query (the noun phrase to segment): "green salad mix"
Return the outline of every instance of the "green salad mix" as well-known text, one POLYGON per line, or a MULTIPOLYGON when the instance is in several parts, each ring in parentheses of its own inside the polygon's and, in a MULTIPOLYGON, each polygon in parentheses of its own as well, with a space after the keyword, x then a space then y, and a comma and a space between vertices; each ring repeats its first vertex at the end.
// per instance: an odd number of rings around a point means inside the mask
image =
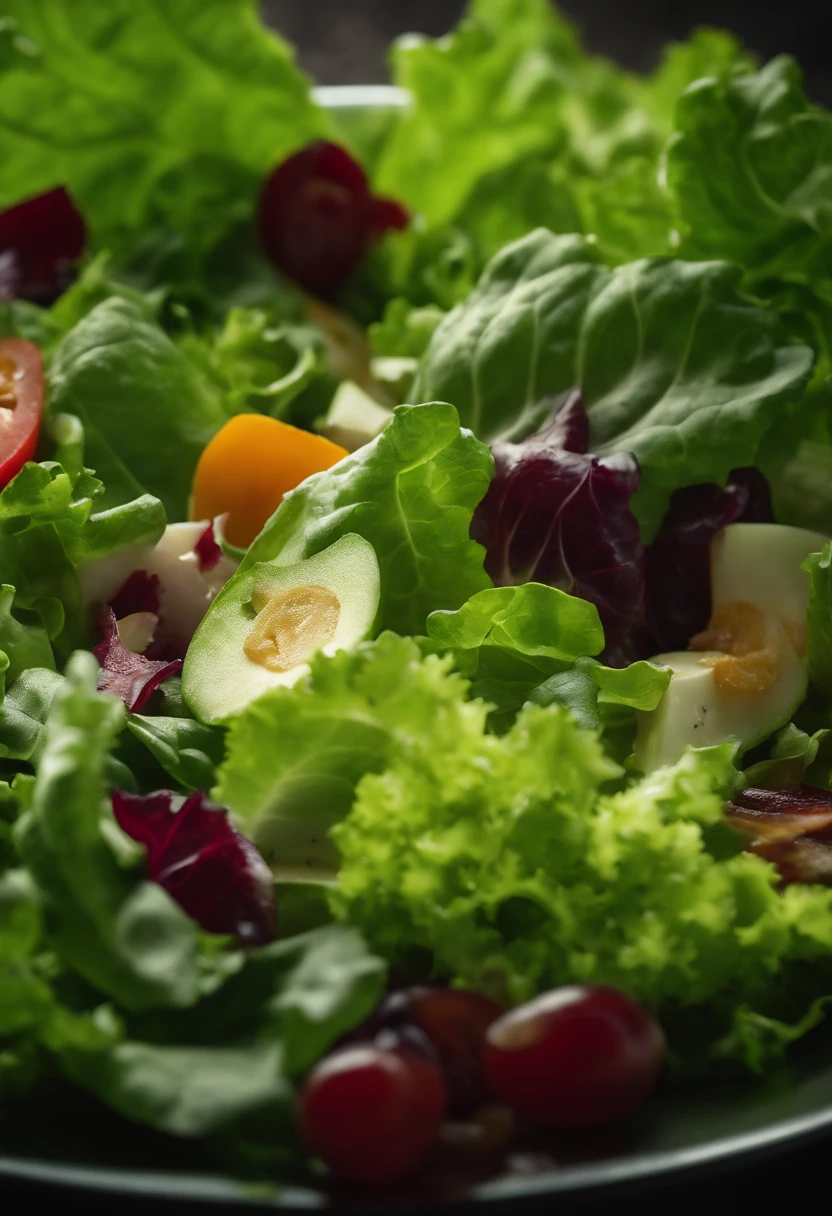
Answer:
POLYGON ((832 115, 805 97, 798 66, 785 55, 761 66, 730 34, 700 29, 643 78, 589 54, 548 0, 475 0, 446 38, 403 37, 390 57, 402 104, 327 109, 251 1, 5 0, 0 18, 0 676, 0 1122, 55 1087, 78 1086, 133 1123, 220 1146, 236 1169, 283 1177, 306 1168, 294 1113, 298 1088, 316 1061, 371 1016, 392 982, 457 985, 510 1007, 562 984, 612 985, 660 1019, 675 1070, 765 1069, 821 1020, 832 991, 832 316, 832 115))

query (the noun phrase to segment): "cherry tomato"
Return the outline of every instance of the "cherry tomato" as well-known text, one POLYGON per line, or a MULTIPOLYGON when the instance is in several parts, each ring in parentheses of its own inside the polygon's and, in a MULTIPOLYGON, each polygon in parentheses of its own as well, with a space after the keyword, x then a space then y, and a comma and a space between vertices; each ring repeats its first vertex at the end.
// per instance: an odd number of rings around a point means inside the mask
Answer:
POLYGON ((0 489, 5 487, 35 453, 44 405, 44 379, 42 353, 35 343, 23 339, 7 338, 0 340, 0 489))
POLYGON ((601 1126, 619 1119, 642 1103, 654 1086, 662 1066, 664 1043, 662 1032, 650 1014, 624 994, 610 988, 573 986, 556 989, 514 1010, 492 1024, 486 1034, 483 1056, 486 1072, 493 1094, 523 1117, 558 1131, 577 1130, 601 1126))
POLYGON ((301 1095, 300 1116, 302 1129, 308 1148, 325 1162, 338 1178, 366 1186, 384 1186, 408 1175, 424 1160, 434 1143, 446 1109, 448 1092, 440 1071, 429 1057, 405 1045, 388 1031, 369 1044, 344 1047, 324 1058, 309 1075, 301 1095))

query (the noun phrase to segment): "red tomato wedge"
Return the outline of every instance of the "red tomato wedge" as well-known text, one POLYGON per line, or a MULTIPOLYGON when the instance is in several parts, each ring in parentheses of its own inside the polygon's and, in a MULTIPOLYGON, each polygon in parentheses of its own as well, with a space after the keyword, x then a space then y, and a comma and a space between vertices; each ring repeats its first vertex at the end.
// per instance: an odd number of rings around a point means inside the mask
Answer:
POLYGON ((0 340, 0 489, 4 488, 16 475, 25 463, 34 457, 43 413, 45 391, 42 352, 35 343, 24 339, 7 338, 0 340))

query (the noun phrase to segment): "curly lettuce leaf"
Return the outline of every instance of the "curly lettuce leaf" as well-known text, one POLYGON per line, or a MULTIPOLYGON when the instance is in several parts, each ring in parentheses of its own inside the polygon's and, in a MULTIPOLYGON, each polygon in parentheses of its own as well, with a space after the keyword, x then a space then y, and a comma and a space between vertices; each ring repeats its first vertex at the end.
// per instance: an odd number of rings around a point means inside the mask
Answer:
POLYGON ((102 556, 129 545, 155 542, 165 528, 165 511, 160 501, 146 494, 117 507, 106 509, 103 485, 87 471, 71 467, 79 460, 77 436, 62 454, 68 458, 68 471, 56 462, 28 463, 0 494, 0 535, 6 584, 14 587, 14 615, 20 622, 28 612, 27 624, 37 625, 36 613, 61 656, 86 639, 87 626, 76 569, 85 560, 102 556))
POLYGON ((260 181, 287 153, 321 134, 327 126, 285 44, 261 26, 253 0, 183 0, 173 6, 154 0, 138 5, 122 0, 102 6, 95 0, 79 0, 69 8, 58 0, 8 0, 3 15, 15 22, 19 36, 11 41, 0 90, 0 154, 5 168, 0 199, 6 205, 63 183, 80 205, 97 247, 120 247, 155 224, 207 246, 236 222, 252 214, 260 181))
POLYGON ((287 496, 248 551, 240 570, 260 561, 297 562, 318 553, 348 533, 357 533, 372 543, 379 560, 382 581, 378 626, 407 634, 422 633, 427 615, 438 608, 458 608, 468 597, 491 583, 483 569, 483 549, 468 537, 473 510, 486 492, 494 467, 489 451, 469 432, 460 428, 456 410, 450 405, 438 403, 418 406, 401 406, 380 436, 327 471, 310 477, 287 496))
POLYGON ((475 292, 440 324, 421 362, 413 396, 453 399, 463 422, 488 441, 527 435, 539 421, 545 398, 580 385, 590 421, 591 450, 602 456, 628 450, 637 456, 643 480, 633 505, 648 541, 657 530, 673 490, 695 482, 723 482, 732 468, 751 465, 765 435, 781 412, 800 400, 812 370, 813 356, 808 348, 786 344, 777 317, 739 295, 740 270, 720 262, 694 263, 665 258, 639 261, 610 272, 599 265, 594 247, 579 237, 558 237, 540 230, 502 251, 487 268, 475 292))
MULTIPOLYGON (((362 927, 373 944, 391 959, 404 961, 411 951, 429 952, 437 974, 453 976, 464 985, 521 999, 562 982, 599 982, 621 987, 659 1012, 706 1005, 712 1041, 724 1035, 739 1004, 774 1016, 791 966, 810 961, 817 965, 815 996, 829 989, 828 951, 832 935, 832 893, 820 887, 792 887, 779 892, 774 869, 748 853, 721 826, 725 801, 739 785, 730 746, 688 752, 679 763, 612 794, 604 789, 621 772, 606 758, 596 738, 561 707, 523 709, 514 727, 501 738, 473 729, 451 740, 435 735, 360 783, 353 812, 332 833, 343 857, 339 885, 330 898, 335 912, 362 927)), ((685 1040, 670 1042, 684 1056, 685 1040)))
POLYGON ((415 641, 385 633, 376 641, 349 652, 313 659, 309 676, 290 689, 276 689, 259 698, 230 724, 225 761, 220 768, 213 797, 228 808, 279 875, 298 878, 332 877, 337 867, 337 854, 329 837, 329 829, 350 810, 357 784, 366 773, 382 769, 392 749, 439 729, 454 735, 472 712, 464 703, 464 681, 448 672, 452 659, 423 658, 415 641))

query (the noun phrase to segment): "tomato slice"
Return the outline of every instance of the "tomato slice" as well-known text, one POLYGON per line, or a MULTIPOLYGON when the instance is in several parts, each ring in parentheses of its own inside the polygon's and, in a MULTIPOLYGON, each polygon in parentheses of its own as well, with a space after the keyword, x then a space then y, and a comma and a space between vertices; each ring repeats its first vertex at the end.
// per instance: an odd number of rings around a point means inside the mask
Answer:
POLYGON ((45 389, 42 352, 36 344, 24 339, 7 338, 0 340, 0 489, 4 488, 16 475, 25 463, 34 457, 43 413, 45 389))

